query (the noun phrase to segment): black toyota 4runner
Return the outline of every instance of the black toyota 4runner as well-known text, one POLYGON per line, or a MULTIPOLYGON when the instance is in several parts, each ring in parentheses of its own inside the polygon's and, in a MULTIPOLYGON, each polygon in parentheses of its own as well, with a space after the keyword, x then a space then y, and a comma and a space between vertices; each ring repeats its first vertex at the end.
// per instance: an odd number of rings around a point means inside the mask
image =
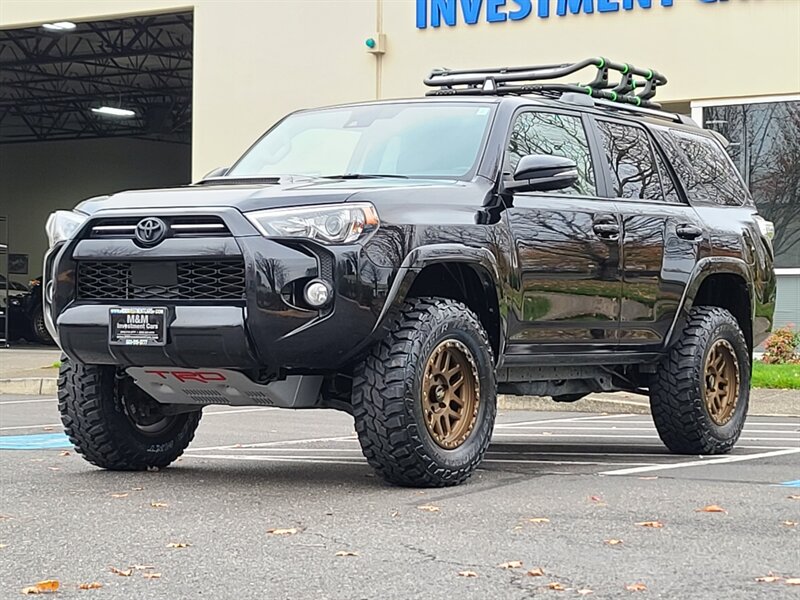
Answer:
POLYGON ((752 351, 771 329, 775 292, 770 223, 762 219, 718 137, 652 102, 656 88, 667 81, 659 73, 597 58, 573 64, 473 71, 434 71, 425 83, 434 88, 426 98, 366 103, 296 112, 275 125, 233 165, 187 187, 122 193, 83 202, 73 211, 56 212, 50 217, 45 298, 50 329, 66 355, 59 378, 59 406, 67 435, 87 461, 106 469, 135 470, 168 466, 190 444, 204 407, 213 404, 338 409, 352 414, 364 455, 383 478, 405 486, 446 486, 464 481, 480 463, 490 441, 496 412, 496 394, 543 395, 567 403, 592 392, 624 390, 649 395, 655 424, 668 449, 682 454, 715 454, 730 451, 742 431, 748 407, 752 351), (588 68, 595 79, 585 86, 557 81, 588 68))

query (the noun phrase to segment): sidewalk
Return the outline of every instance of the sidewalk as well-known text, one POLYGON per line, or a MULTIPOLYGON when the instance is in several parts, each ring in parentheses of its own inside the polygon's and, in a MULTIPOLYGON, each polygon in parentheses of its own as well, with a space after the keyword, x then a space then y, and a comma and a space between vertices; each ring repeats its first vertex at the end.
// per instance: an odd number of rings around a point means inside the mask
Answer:
MULTIPOLYGON (((61 353, 58 349, 27 347, 26 348, 0 349, 0 394, 55 395, 58 370, 52 365, 60 359, 61 353)), ((627 393, 598 393, 573 403, 556 403, 548 398, 500 396, 498 410, 523 410, 628 413, 649 413, 648 398, 627 393)), ((773 415, 800 416, 800 390, 752 389, 749 414, 758 416, 773 415)))

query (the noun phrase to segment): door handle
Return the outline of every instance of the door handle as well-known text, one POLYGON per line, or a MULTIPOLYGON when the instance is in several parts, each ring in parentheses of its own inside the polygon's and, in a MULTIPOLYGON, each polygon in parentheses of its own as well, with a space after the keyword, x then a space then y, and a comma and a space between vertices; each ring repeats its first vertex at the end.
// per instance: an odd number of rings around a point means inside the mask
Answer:
POLYGON ((679 237, 686 240, 695 241, 702 237, 704 231, 699 227, 692 224, 680 224, 676 226, 676 232, 679 237))
POLYGON ((608 215, 598 216, 593 223, 593 232, 599 237, 605 239, 613 240, 618 238, 620 233, 620 228, 614 216, 608 215))

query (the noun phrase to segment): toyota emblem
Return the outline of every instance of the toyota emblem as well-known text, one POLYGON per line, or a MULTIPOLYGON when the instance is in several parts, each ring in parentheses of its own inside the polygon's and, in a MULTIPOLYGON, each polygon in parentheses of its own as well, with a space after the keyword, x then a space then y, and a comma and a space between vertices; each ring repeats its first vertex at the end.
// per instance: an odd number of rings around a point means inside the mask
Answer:
POLYGON ((141 244, 145 246, 153 246, 161 242, 165 237, 167 233, 167 225, 163 220, 153 217, 141 219, 136 226, 135 233, 136 240, 141 244))

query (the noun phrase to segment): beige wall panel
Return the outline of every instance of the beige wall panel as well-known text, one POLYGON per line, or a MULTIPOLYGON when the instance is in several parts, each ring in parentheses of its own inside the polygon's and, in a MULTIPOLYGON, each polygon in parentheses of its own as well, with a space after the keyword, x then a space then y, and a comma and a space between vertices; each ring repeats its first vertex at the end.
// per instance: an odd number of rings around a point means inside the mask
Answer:
POLYGON ((198 2, 195 13, 193 172, 196 178, 218 166, 228 166, 273 123, 286 113, 300 108, 375 98, 375 58, 365 51, 364 40, 376 30, 375 2, 361 0, 331 1, 296 0, 292 2, 256 2, 250 1, 198 2))
POLYGON ((659 0, 653 0, 652 8, 618 12, 555 16, 556 0, 551 0, 551 17, 542 20, 533 14, 522 21, 487 24, 483 13, 479 24, 471 26, 464 24, 460 14, 457 27, 415 29, 415 0, 384 0, 384 24, 389 50, 384 59, 383 90, 385 96, 419 95, 423 90, 421 79, 431 67, 445 66, 453 68, 488 67, 573 61, 598 55, 660 70, 671 80, 658 94, 663 101, 800 92, 800 0, 733 0, 709 4, 694 0, 676 0, 671 8, 661 7, 659 0))
POLYGON ((190 0, 0 0, 0 27, 17 27, 62 20, 85 21, 151 12, 168 12, 181 9, 191 8, 194 3, 190 0))

